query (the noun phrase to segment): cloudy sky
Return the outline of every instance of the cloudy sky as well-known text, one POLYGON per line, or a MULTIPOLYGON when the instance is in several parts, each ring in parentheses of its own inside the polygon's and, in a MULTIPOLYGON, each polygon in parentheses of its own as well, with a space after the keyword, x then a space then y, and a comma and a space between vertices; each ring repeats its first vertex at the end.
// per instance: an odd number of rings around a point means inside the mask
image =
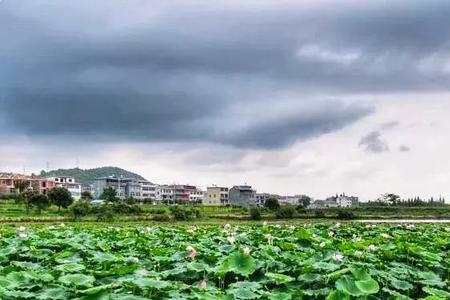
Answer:
POLYGON ((136 172, 157 183, 190 183, 205 187, 211 184, 230 185, 247 183, 262 191, 284 194, 304 193, 319 198, 340 192, 358 195, 363 199, 372 199, 385 192, 395 192, 404 196, 450 196, 450 23, 450 1, 421 1, 284 1, 242 1, 228 0, 206 1, 92 0, 65 1, 45 0, 0 0, 0 171, 38 172, 49 164, 51 169, 75 167, 77 159, 81 168, 114 165, 136 172))

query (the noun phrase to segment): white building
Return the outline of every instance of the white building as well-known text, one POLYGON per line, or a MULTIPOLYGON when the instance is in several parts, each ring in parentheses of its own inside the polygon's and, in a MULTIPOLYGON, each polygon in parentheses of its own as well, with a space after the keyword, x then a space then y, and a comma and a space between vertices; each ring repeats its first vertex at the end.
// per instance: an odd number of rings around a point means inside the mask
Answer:
POLYGON ((55 187, 61 187, 65 188, 70 192, 73 199, 78 201, 81 197, 82 188, 81 184, 75 182, 75 181, 74 177, 66 176, 60 176, 58 177, 54 177, 46 178, 49 180, 54 182, 55 183, 55 187))
POLYGON ((138 183, 139 183, 141 188, 140 197, 139 199, 146 200, 156 200, 156 193, 157 185, 151 182, 143 180, 139 180, 138 183))
POLYGON ((157 185, 155 189, 155 198, 157 202, 162 203, 166 202, 170 202, 174 201, 174 186, 172 185, 157 185))
POLYGON ((199 189, 190 192, 189 197, 189 202, 198 203, 203 203, 203 201, 205 197, 205 192, 199 189))

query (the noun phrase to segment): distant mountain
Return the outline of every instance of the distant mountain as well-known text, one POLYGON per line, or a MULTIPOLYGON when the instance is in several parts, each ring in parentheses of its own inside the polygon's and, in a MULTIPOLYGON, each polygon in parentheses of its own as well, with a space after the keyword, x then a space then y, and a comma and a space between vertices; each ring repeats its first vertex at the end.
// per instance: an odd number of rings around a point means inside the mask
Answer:
POLYGON ((83 184, 92 184, 96 178, 115 175, 116 176, 122 176, 125 178, 132 178, 140 180, 146 180, 145 178, 135 173, 116 167, 99 167, 101 168, 85 169, 74 168, 72 169, 63 169, 53 170, 46 173, 43 169, 39 175, 48 177, 65 176, 69 176, 74 177, 77 182, 83 184))

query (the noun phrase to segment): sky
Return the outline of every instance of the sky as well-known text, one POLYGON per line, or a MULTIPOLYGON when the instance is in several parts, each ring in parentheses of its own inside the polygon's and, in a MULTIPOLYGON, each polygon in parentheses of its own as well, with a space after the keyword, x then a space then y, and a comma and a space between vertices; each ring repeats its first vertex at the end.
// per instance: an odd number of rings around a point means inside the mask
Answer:
POLYGON ((368 200, 387 192, 397 193, 406 198, 414 196, 450 198, 450 121, 450 1, 419 1, 349 1, 226 0, 210 1, 84 0, 73 1, 27 0, 0 0, 0 171, 35 173, 45 169, 81 167, 118 166, 137 173, 156 183, 188 183, 200 186, 250 184, 260 192, 286 194, 307 194, 317 199, 343 192, 368 200))

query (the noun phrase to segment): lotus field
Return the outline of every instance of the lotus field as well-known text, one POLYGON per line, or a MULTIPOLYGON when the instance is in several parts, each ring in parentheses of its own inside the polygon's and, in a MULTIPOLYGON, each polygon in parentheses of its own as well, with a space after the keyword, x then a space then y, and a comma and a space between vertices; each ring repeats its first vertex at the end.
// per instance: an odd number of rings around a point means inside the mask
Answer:
POLYGON ((176 224, 160 226, 132 225, 114 226, 92 225, 42 225, 34 227, 0 226, 0 299, 7 299, 190 299, 429 299, 450 299, 450 229, 448 225, 400 225, 314 224, 278 225, 262 223, 254 225, 217 225, 193 226, 176 224))

